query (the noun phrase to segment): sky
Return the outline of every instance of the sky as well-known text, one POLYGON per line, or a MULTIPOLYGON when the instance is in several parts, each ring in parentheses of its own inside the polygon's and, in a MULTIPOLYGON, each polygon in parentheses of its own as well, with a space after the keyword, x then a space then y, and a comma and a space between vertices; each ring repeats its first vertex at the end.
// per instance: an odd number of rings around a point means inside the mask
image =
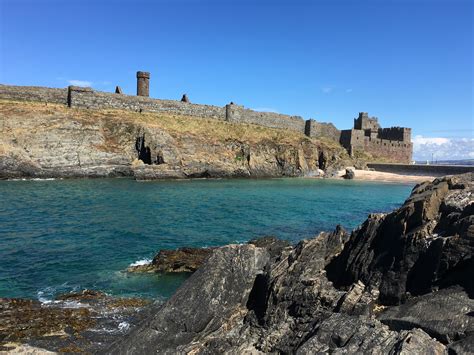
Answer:
POLYGON ((231 101, 249 108, 295 115, 333 123, 340 129, 349 129, 361 110, 378 117, 382 127, 399 126, 412 127, 415 159, 474 159, 473 76, 473 0, 244 0, 157 0, 153 1, 71 0, 0 0, 0 84, 65 87, 71 84, 90 86, 97 90, 113 91, 117 84, 128 94, 136 94, 136 70, 151 71, 150 95, 157 98, 178 99, 186 92, 192 102, 223 106, 231 101))

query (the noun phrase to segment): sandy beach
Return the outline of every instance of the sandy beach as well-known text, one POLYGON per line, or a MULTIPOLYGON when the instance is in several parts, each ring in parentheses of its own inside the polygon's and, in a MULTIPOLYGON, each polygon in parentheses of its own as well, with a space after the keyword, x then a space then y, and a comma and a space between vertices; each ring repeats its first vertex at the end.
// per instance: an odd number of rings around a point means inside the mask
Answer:
MULTIPOLYGON (((431 181, 436 178, 435 176, 421 175, 414 175, 398 174, 385 172, 371 171, 367 170, 353 169, 355 173, 355 180, 374 181, 396 182, 403 183, 419 183, 425 181, 431 181)), ((339 172, 341 177, 345 174, 345 169, 339 172)))

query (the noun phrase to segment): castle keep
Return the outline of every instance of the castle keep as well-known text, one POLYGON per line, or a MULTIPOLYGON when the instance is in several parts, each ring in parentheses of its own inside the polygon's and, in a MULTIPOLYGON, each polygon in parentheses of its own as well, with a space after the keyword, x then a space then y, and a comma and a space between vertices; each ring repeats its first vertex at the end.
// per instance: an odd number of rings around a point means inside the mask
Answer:
POLYGON ((341 131, 340 142, 348 151, 351 156, 359 152, 366 152, 370 154, 375 158, 406 163, 411 163, 412 159, 411 129, 402 127, 381 128, 376 117, 369 117, 367 112, 361 112, 358 117, 354 121, 354 125, 352 129, 344 130, 341 131))
POLYGON ((70 86, 66 89, 58 89, 54 88, 0 85, 0 99, 22 100, 64 104, 73 107, 92 109, 118 109, 145 112, 168 113, 206 119, 212 119, 236 123, 254 124, 267 127, 297 131, 309 137, 329 139, 339 143, 346 148, 350 155, 354 155, 358 152, 365 152, 370 154, 376 159, 410 164, 412 156, 411 129, 398 127, 381 128, 377 118, 369 117, 367 113, 360 113, 358 118, 354 120, 354 125, 352 129, 339 131, 332 123, 319 122, 313 119, 304 120, 301 116, 293 116, 270 112, 260 112, 249 109, 231 102, 223 107, 190 103, 186 94, 180 101, 149 98, 149 89, 150 73, 139 71, 137 75, 137 96, 123 95, 120 87, 116 87, 115 93, 100 92, 89 88, 70 86))

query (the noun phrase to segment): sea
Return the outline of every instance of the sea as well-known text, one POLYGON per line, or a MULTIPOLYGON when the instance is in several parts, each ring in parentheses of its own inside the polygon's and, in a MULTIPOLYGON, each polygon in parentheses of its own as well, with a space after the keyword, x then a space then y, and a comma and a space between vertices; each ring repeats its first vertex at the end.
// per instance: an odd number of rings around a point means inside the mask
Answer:
POLYGON ((23 297, 48 302, 59 294, 88 289, 100 290, 111 295, 163 299, 169 298, 188 276, 187 274, 131 274, 124 271, 129 265, 149 262, 160 249, 172 249, 185 246, 196 247, 222 246, 231 243, 245 243, 253 238, 271 235, 296 243, 302 239, 314 237, 321 231, 332 231, 338 223, 347 229, 356 228, 373 212, 388 212, 400 206, 409 195, 414 184, 406 184, 299 178, 277 179, 258 179, 154 181, 142 182, 125 179, 84 179, 0 181, 0 297, 23 297))

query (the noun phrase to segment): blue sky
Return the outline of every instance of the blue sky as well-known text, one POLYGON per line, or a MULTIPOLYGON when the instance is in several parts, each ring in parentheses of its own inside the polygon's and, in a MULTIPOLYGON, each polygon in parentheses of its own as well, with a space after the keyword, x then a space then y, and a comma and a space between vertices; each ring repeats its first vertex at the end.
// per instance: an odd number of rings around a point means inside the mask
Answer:
POLYGON ((402 0, 240 1, 236 0, 102 1, 1 0, 0 26, 1 34, 0 83, 64 87, 75 81, 89 83, 98 90, 112 91, 119 84, 127 94, 135 94, 135 71, 140 70, 151 71, 151 96, 160 98, 179 99, 186 91, 192 102, 223 105, 231 101, 256 109, 264 109, 332 122, 340 129, 349 128, 359 111, 368 111, 370 115, 378 116, 383 126, 407 126, 413 128, 413 136, 419 136, 417 146, 427 143, 438 149, 443 143, 437 138, 467 142, 463 155, 474 158, 473 137, 473 0, 402 0))

